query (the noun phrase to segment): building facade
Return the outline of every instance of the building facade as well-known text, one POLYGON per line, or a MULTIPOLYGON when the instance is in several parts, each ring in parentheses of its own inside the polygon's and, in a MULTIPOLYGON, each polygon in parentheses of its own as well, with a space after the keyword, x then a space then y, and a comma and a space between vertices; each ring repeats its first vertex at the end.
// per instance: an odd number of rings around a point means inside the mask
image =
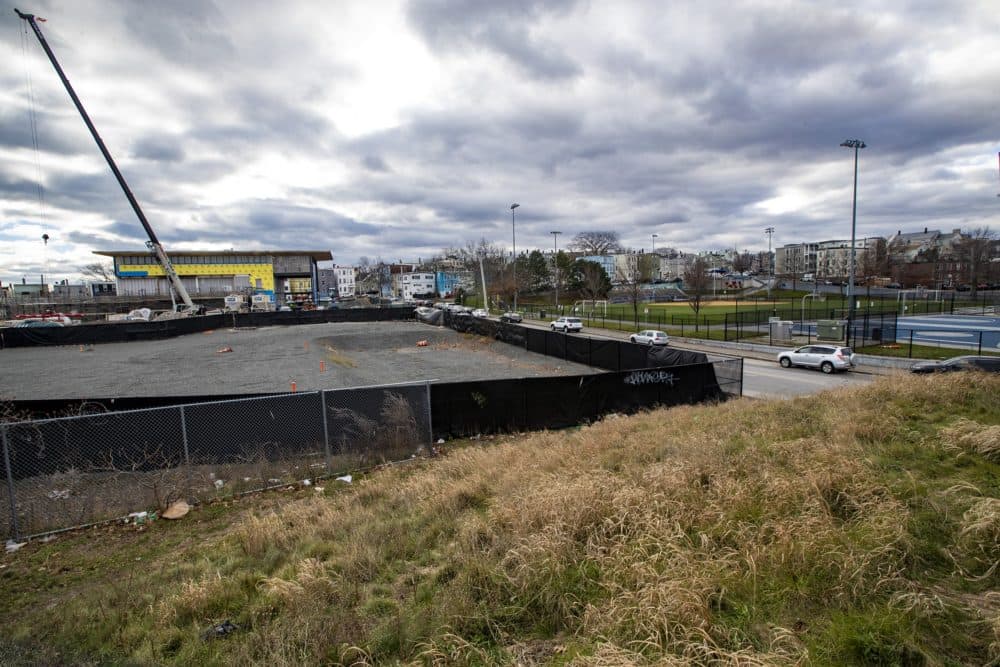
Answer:
POLYGON ((431 272, 410 272, 410 273, 393 274, 394 290, 395 296, 408 300, 423 298, 432 298, 436 291, 436 274, 431 272))
MULTIPOLYGON (((279 303, 311 300, 318 301, 318 262, 333 260, 330 251, 293 250, 287 251, 230 251, 177 251, 170 255, 171 264, 191 297, 217 297, 232 293, 271 293, 279 303)), ((119 296, 170 297, 171 289, 163 268, 149 250, 137 251, 99 250, 94 253, 112 258, 119 296)))

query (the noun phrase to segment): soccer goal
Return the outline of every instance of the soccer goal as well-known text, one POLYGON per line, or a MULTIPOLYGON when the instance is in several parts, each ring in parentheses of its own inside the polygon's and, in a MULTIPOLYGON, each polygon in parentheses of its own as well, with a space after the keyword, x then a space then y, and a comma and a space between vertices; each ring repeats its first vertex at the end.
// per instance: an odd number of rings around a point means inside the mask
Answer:
POLYGON ((573 310, 574 313, 589 316, 599 315, 606 318, 608 301, 606 300, 581 300, 574 303, 573 310))

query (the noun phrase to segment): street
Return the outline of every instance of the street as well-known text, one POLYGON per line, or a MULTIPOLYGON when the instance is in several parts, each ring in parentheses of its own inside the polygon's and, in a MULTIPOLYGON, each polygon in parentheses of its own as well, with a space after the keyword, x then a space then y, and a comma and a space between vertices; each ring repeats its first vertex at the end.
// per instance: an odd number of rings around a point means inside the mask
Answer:
MULTIPOLYGON (((827 375, 817 370, 802 368, 783 369, 775 359, 762 358, 761 353, 755 353, 756 358, 749 357, 735 349, 733 357, 744 357, 743 395, 752 398, 787 398, 815 393, 844 386, 860 386, 871 382, 879 376, 854 370, 846 372, 827 375)), ((716 350, 707 348, 687 340, 682 342, 672 338, 669 346, 680 349, 706 352, 710 361, 727 358, 716 350)), ((583 333, 569 335, 620 340, 626 340, 630 332, 621 332, 586 327, 583 333)), ((536 328, 548 328, 545 322, 525 321, 524 325, 536 328)))

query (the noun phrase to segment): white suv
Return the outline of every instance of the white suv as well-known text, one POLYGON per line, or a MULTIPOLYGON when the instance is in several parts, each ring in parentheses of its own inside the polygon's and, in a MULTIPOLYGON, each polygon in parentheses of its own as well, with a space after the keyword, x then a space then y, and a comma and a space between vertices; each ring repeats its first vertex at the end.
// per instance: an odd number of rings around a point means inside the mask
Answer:
POLYGON ((848 370, 854 366, 854 354, 851 348, 833 345, 814 344, 801 347, 795 350, 782 352, 778 355, 777 360, 782 367, 787 368, 794 366, 803 366, 817 368, 828 374, 840 370, 848 370))
POLYGON ((550 326, 553 331, 560 330, 567 333, 572 332, 577 332, 582 331, 583 326, 582 319, 575 317, 561 317, 552 322, 550 326))

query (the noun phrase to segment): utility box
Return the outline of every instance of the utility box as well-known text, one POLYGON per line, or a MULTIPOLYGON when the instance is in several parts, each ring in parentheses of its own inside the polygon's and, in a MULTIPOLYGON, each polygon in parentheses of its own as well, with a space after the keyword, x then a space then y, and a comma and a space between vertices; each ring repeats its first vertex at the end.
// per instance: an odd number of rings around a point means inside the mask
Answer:
POLYGON ((839 320, 819 320, 817 323, 817 340, 844 341, 846 322, 839 320))
POLYGON ((793 321, 784 321, 777 318, 772 318, 769 323, 770 331, 770 336, 772 341, 789 342, 792 340, 792 331, 793 321))

